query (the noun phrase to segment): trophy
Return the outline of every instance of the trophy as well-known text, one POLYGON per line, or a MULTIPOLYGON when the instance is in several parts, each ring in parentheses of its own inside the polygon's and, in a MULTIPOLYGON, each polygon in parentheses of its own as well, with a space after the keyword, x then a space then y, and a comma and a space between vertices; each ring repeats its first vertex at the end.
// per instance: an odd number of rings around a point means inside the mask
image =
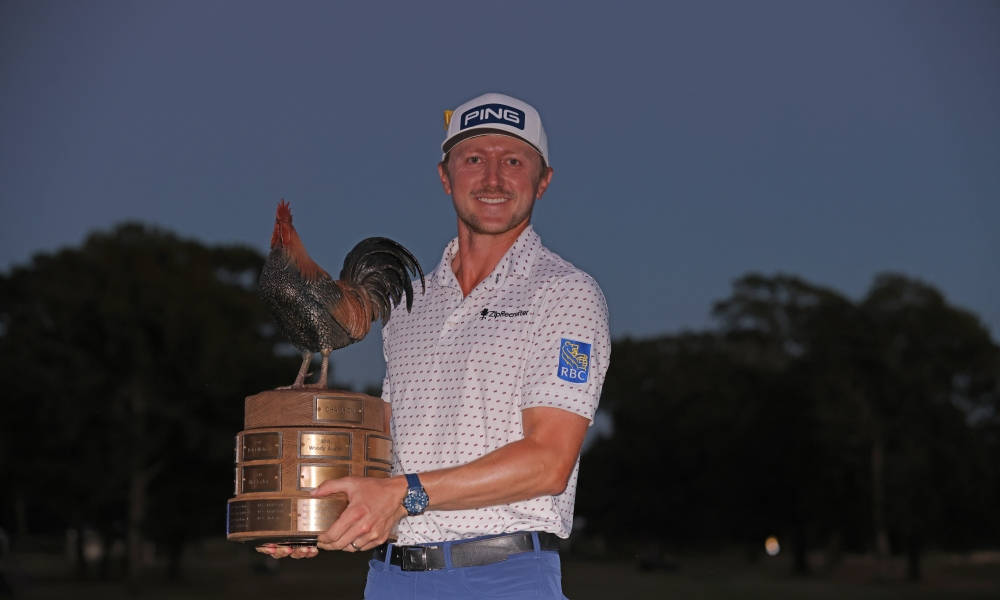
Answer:
POLYGON ((399 244, 386 238, 368 238, 358 243, 346 257, 339 279, 335 280, 308 256, 293 225, 288 203, 280 201, 269 254, 258 282, 258 295, 268 307, 280 330, 302 353, 302 363, 292 386, 264 391, 245 398, 244 429, 236 435, 234 496, 227 505, 227 540, 259 544, 315 545, 317 536, 328 529, 348 504, 343 493, 313 499, 309 493, 324 481, 347 476, 389 477, 392 464, 392 447, 381 399, 364 394, 327 388, 330 352, 363 339, 376 319, 386 320, 405 295, 407 311, 412 307, 413 290, 410 275, 418 275, 423 286, 423 272, 413 255, 399 244), (315 384, 304 383, 315 352, 322 354, 320 377, 315 384))
POLYGON ((392 442, 384 428, 383 403, 380 398, 347 391, 269 390, 247 397, 245 403, 245 429, 236 436, 235 496, 228 501, 227 539, 242 542, 315 545, 317 536, 328 529, 347 505, 342 493, 316 499, 308 494, 325 480, 348 476, 389 477, 392 460, 392 442))

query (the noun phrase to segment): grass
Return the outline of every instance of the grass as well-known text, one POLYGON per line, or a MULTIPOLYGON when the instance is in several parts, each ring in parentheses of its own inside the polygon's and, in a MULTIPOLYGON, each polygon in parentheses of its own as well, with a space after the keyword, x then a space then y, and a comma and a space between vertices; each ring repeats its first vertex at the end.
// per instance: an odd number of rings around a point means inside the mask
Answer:
MULTIPOLYGON (((1000 559, 994 556, 931 555, 926 559, 924 580, 916 583, 904 581, 901 563, 894 562, 879 568, 870 558, 849 556, 834 570, 807 577, 791 577, 787 562, 780 557, 751 563, 734 556, 705 556, 681 558, 671 570, 640 571, 632 561, 609 561, 564 557, 564 592, 572 600, 671 598, 769 600, 847 598, 864 600, 908 598, 923 599, 972 599, 1000 597, 1000 559)), ((362 596, 367 556, 339 553, 323 553, 316 559, 275 561, 254 553, 248 546, 213 540, 190 549, 180 581, 167 581, 162 567, 149 569, 140 580, 138 593, 145 600, 219 598, 236 599, 314 597, 358 599, 362 596)), ((0 563, 0 569, 19 599, 89 598, 113 599, 134 597, 123 581, 78 580, 61 556, 38 552, 7 555, 0 563)))
POLYGON ((872 560, 865 557, 849 557, 836 569, 826 573, 807 576, 792 576, 787 561, 776 558, 751 564, 738 558, 714 557, 692 557, 680 561, 677 569, 670 572, 641 572, 626 563, 604 564, 585 561, 566 561, 564 568, 564 589, 568 597, 580 600, 621 597, 638 599, 681 598, 711 599, 772 600, 809 598, 818 600, 847 598, 865 600, 909 598, 922 599, 980 599, 1000 597, 1000 564, 981 565, 975 568, 936 557, 929 560, 925 578, 917 583, 905 581, 901 563, 893 562, 885 575, 872 560))

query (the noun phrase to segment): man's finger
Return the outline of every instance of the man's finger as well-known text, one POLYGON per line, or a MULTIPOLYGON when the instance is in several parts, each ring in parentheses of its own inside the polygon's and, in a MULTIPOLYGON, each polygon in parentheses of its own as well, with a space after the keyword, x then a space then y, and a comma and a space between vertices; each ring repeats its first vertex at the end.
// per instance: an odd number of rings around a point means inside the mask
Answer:
POLYGON ((321 547, 325 549, 345 549, 349 542, 353 540, 356 535, 360 534, 360 529, 357 524, 352 518, 353 514, 348 514, 348 518, 343 520, 339 519, 333 523, 329 529, 318 536, 318 541, 322 543, 321 547))
POLYGON ((296 546, 290 555, 294 559, 312 558, 318 555, 318 548, 311 546, 296 546))
POLYGON ((311 496, 318 497, 328 496, 335 493, 345 493, 350 485, 349 477, 344 478, 328 479, 323 482, 310 493, 311 496))
POLYGON ((257 552, 265 554, 275 559, 279 559, 289 557, 296 559, 307 558, 311 558, 318 555, 318 549, 313 546, 282 546, 275 544, 266 544, 255 548, 257 552))
POLYGON ((270 544, 262 546, 257 546, 256 551, 267 555, 273 558, 278 559, 286 557, 291 554, 292 550, 291 548, 279 546, 275 544, 270 544))

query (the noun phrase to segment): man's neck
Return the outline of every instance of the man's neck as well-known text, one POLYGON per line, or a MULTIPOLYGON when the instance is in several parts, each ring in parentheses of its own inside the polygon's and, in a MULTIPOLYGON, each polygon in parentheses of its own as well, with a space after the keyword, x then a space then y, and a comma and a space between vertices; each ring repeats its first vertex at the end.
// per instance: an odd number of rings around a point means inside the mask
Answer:
POLYGON ((458 229, 458 248, 451 266, 463 292, 463 296, 468 296, 474 288, 488 276, 530 223, 526 221, 510 231, 495 235, 475 233, 460 221, 458 229))

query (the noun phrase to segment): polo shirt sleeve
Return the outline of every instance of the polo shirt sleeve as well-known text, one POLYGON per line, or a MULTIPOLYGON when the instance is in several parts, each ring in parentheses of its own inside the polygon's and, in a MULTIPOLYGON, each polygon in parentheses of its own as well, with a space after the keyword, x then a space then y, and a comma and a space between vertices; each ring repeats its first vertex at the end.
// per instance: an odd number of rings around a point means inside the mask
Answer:
POLYGON ((581 271, 554 280, 545 295, 526 361, 520 408, 555 407, 580 415, 593 421, 610 358, 610 341, 607 306, 603 293, 594 279, 581 271))

